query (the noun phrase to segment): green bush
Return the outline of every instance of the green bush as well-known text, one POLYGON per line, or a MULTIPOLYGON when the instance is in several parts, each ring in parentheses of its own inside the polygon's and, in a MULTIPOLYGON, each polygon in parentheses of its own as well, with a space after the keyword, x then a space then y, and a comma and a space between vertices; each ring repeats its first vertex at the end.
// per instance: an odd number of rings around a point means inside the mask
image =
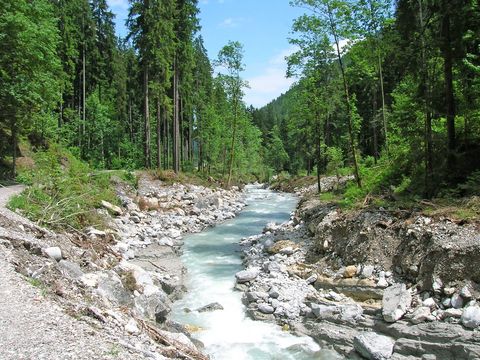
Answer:
POLYGON ((24 169, 19 173, 17 180, 30 186, 23 193, 11 199, 8 206, 13 210, 19 210, 32 220, 37 222, 41 225, 56 228, 72 227, 78 229, 91 225, 102 227, 102 219, 95 213, 95 208, 100 206, 101 199, 117 204, 118 200, 110 181, 111 173, 101 173, 93 174, 89 166, 75 158, 70 152, 59 146, 55 145, 48 150, 39 152, 34 155, 35 165, 29 169, 24 169))

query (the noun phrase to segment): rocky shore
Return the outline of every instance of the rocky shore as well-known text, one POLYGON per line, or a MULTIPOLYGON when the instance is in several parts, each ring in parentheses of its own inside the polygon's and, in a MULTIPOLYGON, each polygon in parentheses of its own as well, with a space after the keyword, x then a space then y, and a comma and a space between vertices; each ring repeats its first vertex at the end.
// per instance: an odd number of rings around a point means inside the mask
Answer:
MULTIPOLYGON (((175 184, 168 186, 159 181, 144 177, 139 180, 138 189, 133 189, 124 184, 118 184, 118 194, 122 203, 121 208, 103 201, 103 209, 98 210, 101 216, 108 220, 107 230, 102 231, 91 227, 81 231, 71 231, 60 234, 41 228, 6 209, 0 209, 0 247, 2 264, 21 274, 33 285, 39 289, 39 302, 57 307, 74 319, 88 327, 111 344, 111 351, 104 352, 102 356, 96 354, 94 358, 120 358, 185 359, 206 359, 201 350, 201 345, 190 337, 188 324, 183 325, 167 320, 171 303, 180 297, 184 289, 183 281, 185 271, 179 257, 181 253, 182 238, 186 233, 198 232, 207 227, 231 218, 244 207, 241 190, 234 187, 230 190, 214 189, 199 186, 175 184)), ((40 349, 30 349, 26 347, 7 353, 0 349, 0 357, 7 359, 18 359, 27 354, 36 358, 45 353, 39 353, 40 349)), ((85 350, 72 345, 73 358, 86 358, 82 355, 85 350)), ((58 344, 52 343, 50 348, 63 348, 62 337, 59 333, 58 344)), ((10 323, 14 326, 22 321, 13 314, 10 323)), ((25 280, 17 278, 18 287, 25 280)), ((56 358, 64 358, 59 355, 50 354, 56 358)), ((32 313, 36 311, 33 305, 32 313)))
POLYGON ((302 190, 303 196, 298 208, 289 221, 283 224, 268 224, 262 235, 253 236, 242 240, 245 270, 237 274, 237 289, 244 291, 244 301, 251 317, 260 320, 275 321, 284 327, 314 337, 324 348, 332 348, 348 358, 387 359, 480 359, 480 277, 478 263, 480 252, 480 234, 475 225, 458 225, 447 219, 434 219, 417 214, 391 213, 381 209, 344 212, 335 205, 321 202, 308 191, 302 190))

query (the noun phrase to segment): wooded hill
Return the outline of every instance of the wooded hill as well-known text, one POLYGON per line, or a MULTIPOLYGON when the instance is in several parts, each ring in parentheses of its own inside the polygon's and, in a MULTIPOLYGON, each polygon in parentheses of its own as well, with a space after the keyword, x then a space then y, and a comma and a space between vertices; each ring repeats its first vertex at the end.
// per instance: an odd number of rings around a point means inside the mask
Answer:
POLYGON ((429 198, 447 189, 461 195, 468 191, 465 187, 456 188, 457 184, 469 181, 469 191, 478 192, 480 177, 479 141, 480 137, 480 9, 478 1, 417 1, 359 0, 355 1, 295 0, 292 4, 306 9, 306 14, 294 22, 291 41, 299 50, 288 58, 290 75, 299 77, 297 84, 288 92, 261 109, 254 111, 254 121, 263 131, 269 152, 267 158, 277 172, 285 170, 295 174, 305 169, 310 173, 316 169, 321 173, 352 165, 359 186, 364 185, 370 190, 393 187, 399 192, 408 190, 429 198))
POLYGON ((219 54, 218 61, 226 72, 215 77, 199 31, 197 0, 131 0, 127 24, 129 31, 127 39, 117 39, 114 29, 114 17, 105 0, 4 0, 0 10, 0 68, 2 82, 0 88, 0 161, 15 174, 15 164, 25 138, 36 149, 46 148, 50 142, 58 142, 83 160, 98 168, 152 168, 190 171, 194 168, 231 177, 234 169, 240 173, 261 171, 260 132, 253 126, 242 100, 244 83, 241 79, 243 49, 239 43, 231 42, 219 54))

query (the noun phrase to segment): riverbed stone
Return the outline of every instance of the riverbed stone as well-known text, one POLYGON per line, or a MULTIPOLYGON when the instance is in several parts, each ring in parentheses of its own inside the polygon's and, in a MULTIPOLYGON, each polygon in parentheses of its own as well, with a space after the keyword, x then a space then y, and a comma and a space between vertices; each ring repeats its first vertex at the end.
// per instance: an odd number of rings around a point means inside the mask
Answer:
POLYGON ((390 322, 394 322, 402 318, 405 313, 411 305, 412 298, 410 292, 406 288, 405 284, 396 284, 389 287, 384 291, 382 302, 382 313, 385 321, 390 322))
POLYGON ((426 321, 430 317, 431 313, 430 307, 425 306, 421 306, 416 309, 415 310, 411 315, 410 322, 414 324, 419 324, 426 321))
POLYGON ((353 265, 349 266, 347 266, 344 271, 343 276, 346 278, 351 278, 355 276, 357 272, 357 267, 353 265))
POLYGON ((460 294, 456 293, 452 296, 451 301, 451 306, 456 309, 458 309, 462 308, 464 303, 463 299, 460 294))
POLYGON ((368 278, 372 277, 374 270, 374 266, 372 265, 366 265, 364 266, 363 266, 361 271, 360 273, 360 277, 368 279, 368 278))
POLYGON ((274 307, 266 303, 261 303, 258 305, 258 309, 261 313, 266 314, 273 314, 275 310, 274 307))
POLYGON ((242 284, 253 280, 256 279, 259 273, 258 270, 254 269, 249 269, 251 270, 244 270, 236 273, 235 276, 238 283, 242 284))
POLYGON ((367 359, 374 360, 383 360, 390 359, 392 356, 395 343, 392 339, 386 336, 380 335, 373 332, 364 332, 354 338, 353 343, 355 350, 367 359))
POLYGON ((461 319, 462 324, 466 327, 470 329, 474 329, 480 326, 480 307, 476 306, 472 306, 467 308, 463 311, 463 313, 461 319))
POLYGON ((219 310, 224 310, 224 308, 220 303, 216 302, 214 302, 199 308, 196 310, 200 313, 207 312, 211 312, 219 310))

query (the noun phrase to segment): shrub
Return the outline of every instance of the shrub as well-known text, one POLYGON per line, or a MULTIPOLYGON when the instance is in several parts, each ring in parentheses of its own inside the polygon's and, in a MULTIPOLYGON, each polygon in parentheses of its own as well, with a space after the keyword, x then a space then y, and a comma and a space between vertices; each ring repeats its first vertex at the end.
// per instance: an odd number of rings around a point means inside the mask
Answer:
POLYGON ((32 220, 42 225, 54 228, 72 227, 78 229, 91 225, 102 227, 103 223, 100 217, 96 213, 95 208, 100 206, 101 199, 114 203, 119 203, 111 184, 109 173, 98 173, 93 175, 89 166, 75 158, 70 152, 54 144, 49 150, 39 152, 34 155, 35 167, 20 171, 17 180, 31 186, 29 186, 23 193, 11 199, 8 206, 13 210, 19 210, 32 220))

